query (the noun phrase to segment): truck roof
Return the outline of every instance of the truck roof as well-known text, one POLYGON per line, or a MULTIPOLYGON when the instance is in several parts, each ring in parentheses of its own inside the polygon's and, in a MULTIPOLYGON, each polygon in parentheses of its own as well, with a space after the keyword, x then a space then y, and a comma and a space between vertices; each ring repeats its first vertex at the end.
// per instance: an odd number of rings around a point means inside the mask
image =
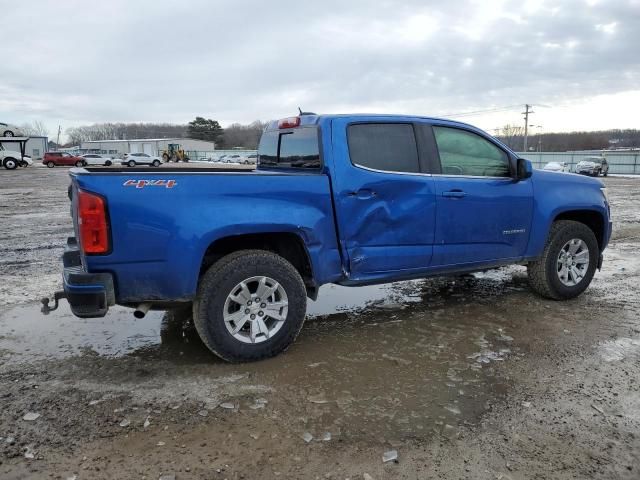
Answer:
POLYGON ((419 115, 397 114, 360 113, 359 113, 352 114, 305 114, 293 116, 286 119, 272 120, 267 125, 266 130, 275 130, 279 128, 280 122, 298 117, 300 118, 299 126, 318 125, 323 119, 344 118, 352 118, 357 120, 359 117, 369 119, 373 118, 403 120, 408 121, 422 120, 444 122, 448 124, 464 126, 468 128, 472 128, 478 130, 478 128, 472 125, 466 123, 444 118, 419 115))

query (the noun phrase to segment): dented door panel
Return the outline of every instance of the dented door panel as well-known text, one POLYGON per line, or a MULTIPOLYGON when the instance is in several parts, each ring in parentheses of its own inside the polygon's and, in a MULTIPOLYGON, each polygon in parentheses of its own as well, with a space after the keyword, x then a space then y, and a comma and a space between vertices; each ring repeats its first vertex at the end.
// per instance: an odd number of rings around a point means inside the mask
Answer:
POLYGON ((332 150, 334 177, 333 193, 336 204, 337 221, 350 280, 387 272, 416 271, 426 270, 430 264, 433 250, 435 219, 435 195, 432 177, 428 175, 376 171, 353 165, 350 159, 346 134, 348 122, 344 119, 335 119, 332 126, 332 150))

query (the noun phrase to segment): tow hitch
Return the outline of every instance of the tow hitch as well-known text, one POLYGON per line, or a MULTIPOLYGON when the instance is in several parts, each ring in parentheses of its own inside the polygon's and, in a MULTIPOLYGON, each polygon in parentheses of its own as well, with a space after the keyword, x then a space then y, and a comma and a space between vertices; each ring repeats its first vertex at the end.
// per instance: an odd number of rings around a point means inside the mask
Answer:
POLYGON ((54 303, 53 306, 49 306, 50 301, 50 297, 45 297, 41 299, 42 306, 41 311, 45 316, 58 308, 60 299, 67 298, 67 295, 65 291, 58 291, 54 293, 53 298, 54 303))

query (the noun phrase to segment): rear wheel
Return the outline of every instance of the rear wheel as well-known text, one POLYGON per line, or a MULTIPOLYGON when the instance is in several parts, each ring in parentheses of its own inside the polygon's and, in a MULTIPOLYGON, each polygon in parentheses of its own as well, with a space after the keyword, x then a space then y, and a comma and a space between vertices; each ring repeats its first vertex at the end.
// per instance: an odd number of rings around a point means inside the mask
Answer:
POLYGON ((16 169, 16 168, 18 165, 18 163, 16 159, 12 158, 5 158, 4 163, 4 165, 5 169, 10 170, 16 169))
POLYGON ((55 167, 55 163, 52 161, 48 161, 46 165, 47 165, 48 168, 53 168, 55 167))
POLYGON ((156 159, 156 160, 153 161, 152 164, 153 167, 159 167, 161 163, 160 161, 156 159))
POLYGON ((105 167, 108 167, 112 165, 112 161, 111 160, 107 160, 104 164, 105 167))
POLYGON ((543 254, 537 261, 529 263, 528 272, 530 284, 534 291, 545 297, 557 300, 574 298, 583 292, 589 285, 595 273, 599 256, 599 246, 593 231, 584 224, 574 221, 562 220, 554 223, 551 228, 543 254))
POLYGON ((4 138, 5 137, 13 137, 14 135, 14 133, 12 131, 8 130, 3 133, 4 138))
POLYGON ((306 311, 306 290, 300 274, 287 260, 270 252, 259 250, 243 250, 224 257, 210 267, 201 280, 193 307, 194 325, 205 345, 214 353, 226 361, 235 362, 254 361, 272 357, 284 351, 295 339, 303 325, 306 311))
POLYGON ((75 162, 75 166, 78 167, 82 167, 84 166, 84 162, 79 160, 75 162))

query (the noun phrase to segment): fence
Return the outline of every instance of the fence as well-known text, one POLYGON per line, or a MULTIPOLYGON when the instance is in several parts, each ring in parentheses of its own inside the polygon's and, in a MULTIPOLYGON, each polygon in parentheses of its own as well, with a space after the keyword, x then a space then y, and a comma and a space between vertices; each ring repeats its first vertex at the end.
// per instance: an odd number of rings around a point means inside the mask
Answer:
POLYGON ((627 174, 640 175, 640 151, 623 152, 609 151, 593 151, 591 152, 537 152, 519 153, 517 154, 529 160, 533 163, 534 168, 542 168, 549 162, 566 162, 570 167, 570 171, 575 171, 575 165, 586 157, 600 156, 605 157, 609 165, 609 173, 616 174, 627 174))
POLYGON ((233 149, 231 150, 200 151, 187 151, 185 152, 191 161, 199 161, 212 159, 216 160, 224 155, 228 156, 235 155, 239 155, 242 157, 246 157, 253 154, 257 154, 257 150, 247 150, 233 149))

